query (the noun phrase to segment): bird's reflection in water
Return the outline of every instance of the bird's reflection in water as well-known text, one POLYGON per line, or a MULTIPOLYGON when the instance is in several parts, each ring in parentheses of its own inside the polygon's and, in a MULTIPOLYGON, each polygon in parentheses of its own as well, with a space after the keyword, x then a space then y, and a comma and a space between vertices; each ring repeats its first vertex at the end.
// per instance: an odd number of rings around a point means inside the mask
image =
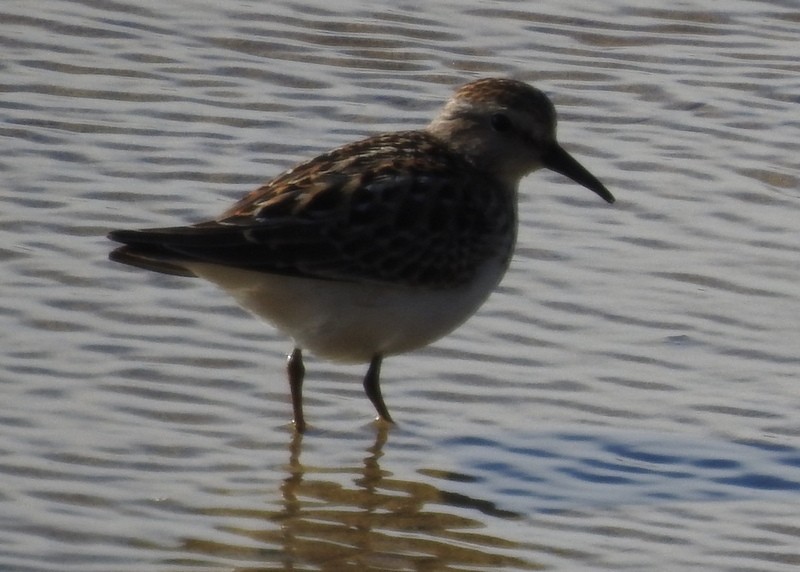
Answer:
MULTIPOLYGON (((301 460, 302 436, 296 433, 290 442, 290 458, 281 488, 282 506, 276 511, 267 503, 263 508, 209 510, 216 518, 227 517, 230 523, 215 523, 227 533, 247 537, 242 543, 225 544, 198 540, 188 541, 184 544, 196 557, 203 552, 217 563, 221 557, 235 560, 237 572, 261 570, 456 570, 537 569, 541 567, 520 555, 531 547, 484 533, 486 526, 482 521, 463 516, 470 508, 486 515, 485 501, 473 501, 461 495, 447 495, 429 483, 397 479, 379 466, 388 433, 387 425, 378 422, 375 442, 368 449, 361 466, 329 468, 304 465, 301 460), (247 526, 242 526, 242 518, 250 519, 247 526)), ((495 511, 508 517, 516 515, 495 511)))

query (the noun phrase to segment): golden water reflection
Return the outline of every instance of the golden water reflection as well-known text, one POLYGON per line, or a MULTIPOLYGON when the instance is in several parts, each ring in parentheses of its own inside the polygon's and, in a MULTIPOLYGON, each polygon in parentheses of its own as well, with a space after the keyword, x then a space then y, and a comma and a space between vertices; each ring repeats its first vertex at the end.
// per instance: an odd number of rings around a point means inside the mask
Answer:
MULTIPOLYGON (((301 460, 302 436, 295 437, 290 444, 290 459, 281 489, 282 505, 281 509, 211 509, 201 512, 234 521, 248 520, 248 526, 225 526, 224 532, 244 538, 241 544, 231 545, 195 539, 185 539, 183 548, 197 556, 203 554, 217 562, 221 559, 239 561, 238 571, 273 570, 443 570, 447 571, 497 569, 537 570, 543 567, 519 555, 531 547, 485 533, 486 525, 480 520, 464 516, 465 511, 477 509, 484 515, 487 503, 445 493, 430 484, 394 478, 380 467, 379 461, 387 438, 387 428, 379 427, 374 445, 369 448, 361 466, 329 468, 304 465, 301 460)), ((517 520, 513 513, 496 512, 517 520)))

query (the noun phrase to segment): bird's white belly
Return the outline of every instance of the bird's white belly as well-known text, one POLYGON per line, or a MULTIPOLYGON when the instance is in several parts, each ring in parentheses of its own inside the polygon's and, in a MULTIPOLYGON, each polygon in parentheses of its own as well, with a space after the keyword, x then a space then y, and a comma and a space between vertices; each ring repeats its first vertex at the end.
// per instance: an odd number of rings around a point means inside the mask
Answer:
POLYGON ((269 274, 205 263, 185 264, 195 274, 216 284, 233 296, 241 306, 267 321, 292 338, 296 345, 326 359, 353 363, 368 362, 375 354, 388 355, 405 352, 424 346, 449 333, 473 314, 488 297, 504 274, 507 264, 498 260, 487 263, 470 283, 453 289, 430 289, 415 287, 318 280, 269 274))

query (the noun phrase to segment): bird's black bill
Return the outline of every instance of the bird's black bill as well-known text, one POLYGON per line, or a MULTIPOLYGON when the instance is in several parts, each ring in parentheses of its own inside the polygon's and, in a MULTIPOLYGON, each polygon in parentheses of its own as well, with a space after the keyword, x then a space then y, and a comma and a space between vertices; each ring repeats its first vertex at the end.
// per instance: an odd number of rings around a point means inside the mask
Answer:
POLYGON ((559 145, 555 143, 547 154, 543 158, 544 166, 571 179, 594 192, 609 203, 615 203, 615 198, 602 183, 559 145))

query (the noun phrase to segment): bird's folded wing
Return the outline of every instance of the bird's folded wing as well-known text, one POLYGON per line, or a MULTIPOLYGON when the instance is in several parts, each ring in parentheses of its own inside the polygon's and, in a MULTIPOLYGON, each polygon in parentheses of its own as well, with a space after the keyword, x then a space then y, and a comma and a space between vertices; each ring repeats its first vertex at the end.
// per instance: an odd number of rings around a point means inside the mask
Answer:
POLYGON ((205 262, 271 273, 344 281, 375 282, 446 287, 469 280, 484 259, 512 249, 514 217, 511 193, 477 174, 466 164, 453 164, 449 159, 420 165, 397 149, 381 149, 373 144, 367 153, 344 153, 356 157, 344 165, 334 153, 322 156, 283 175, 245 197, 219 219, 192 226, 134 231, 114 231, 109 237, 128 246, 117 250, 115 260, 173 274, 189 274, 180 263, 205 262))

